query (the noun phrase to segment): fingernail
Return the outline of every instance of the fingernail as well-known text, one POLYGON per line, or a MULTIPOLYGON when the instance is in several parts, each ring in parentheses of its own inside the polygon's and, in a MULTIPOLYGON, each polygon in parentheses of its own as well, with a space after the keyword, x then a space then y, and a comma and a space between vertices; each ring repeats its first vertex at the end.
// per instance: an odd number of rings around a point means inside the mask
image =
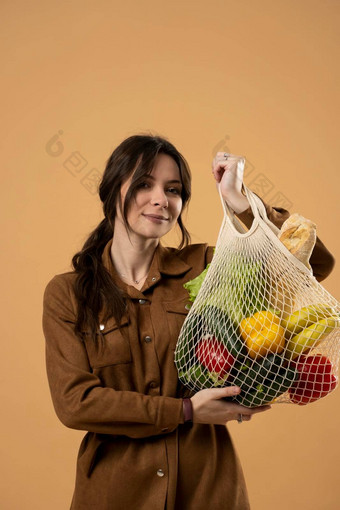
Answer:
POLYGON ((240 387, 235 387, 233 391, 234 394, 238 394, 240 391, 241 390, 240 387))

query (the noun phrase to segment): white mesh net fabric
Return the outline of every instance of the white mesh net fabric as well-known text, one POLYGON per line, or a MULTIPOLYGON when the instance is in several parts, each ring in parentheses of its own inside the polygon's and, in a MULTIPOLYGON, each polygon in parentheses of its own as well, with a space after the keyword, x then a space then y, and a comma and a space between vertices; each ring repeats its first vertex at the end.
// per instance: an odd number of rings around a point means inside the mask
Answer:
POLYGON ((279 229, 268 220, 263 203, 244 185, 245 192, 252 207, 255 219, 251 228, 248 232, 233 215, 224 202, 225 214, 218 238, 214 255, 198 293, 182 327, 175 350, 175 363, 180 381, 194 392, 202 389, 235 385, 240 386, 242 393, 229 399, 248 407, 256 407, 265 403, 288 402, 304 405, 317 400, 334 390, 338 382, 339 345, 340 339, 340 305, 315 278, 307 267, 290 253, 277 237, 279 229))

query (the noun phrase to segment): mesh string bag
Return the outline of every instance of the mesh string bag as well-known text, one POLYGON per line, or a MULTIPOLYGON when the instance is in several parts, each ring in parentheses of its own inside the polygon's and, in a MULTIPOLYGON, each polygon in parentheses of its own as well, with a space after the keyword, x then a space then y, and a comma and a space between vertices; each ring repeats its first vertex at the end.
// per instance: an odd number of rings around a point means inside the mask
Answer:
POLYGON ((336 388, 338 381, 340 330, 340 304, 315 278, 310 269, 294 256, 278 238, 279 229, 268 219, 264 205, 258 197, 243 184, 243 189, 253 212, 254 222, 248 231, 228 207, 220 193, 224 211, 224 215, 212 261, 206 268, 203 281, 180 331, 175 350, 174 359, 180 382, 195 393, 202 389, 238 385, 241 389, 240 394, 227 399, 251 408, 270 403, 290 403, 305 405, 324 397, 336 388))

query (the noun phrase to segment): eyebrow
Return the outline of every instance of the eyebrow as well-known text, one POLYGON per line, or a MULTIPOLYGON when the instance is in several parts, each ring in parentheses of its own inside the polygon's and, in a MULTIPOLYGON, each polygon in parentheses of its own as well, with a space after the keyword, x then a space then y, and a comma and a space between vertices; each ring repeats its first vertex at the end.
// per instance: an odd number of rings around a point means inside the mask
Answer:
MULTIPOLYGON (((172 183, 177 183, 182 185, 182 182, 179 180, 170 180, 165 182, 167 182, 167 184, 172 183)), ((156 180, 154 179, 156 178, 151 175, 147 175, 147 177, 153 180, 156 180)))

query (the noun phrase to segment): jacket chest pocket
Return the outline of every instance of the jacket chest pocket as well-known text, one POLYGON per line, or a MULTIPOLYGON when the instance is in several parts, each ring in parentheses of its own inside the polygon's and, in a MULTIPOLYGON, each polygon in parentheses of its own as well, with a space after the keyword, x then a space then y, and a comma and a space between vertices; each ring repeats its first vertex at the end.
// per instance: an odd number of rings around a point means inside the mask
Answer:
POLYGON ((89 336, 88 332, 84 331, 84 340, 90 364, 93 369, 132 362, 132 358, 130 346, 128 338, 128 327, 129 321, 127 318, 123 318, 121 324, 121 328, 119 328, 114 318, 111 318, 100 326, 99 331, 97 332, 95 341, 89 336))
POLYGON ((173 301, 162 302, 166 312, 168 325, 169 327, 171 340, 170 341, 170 348, 175 350, 177 341, 180 331, 192 304, 189 300, 187 296, 183 297, 173 301))

